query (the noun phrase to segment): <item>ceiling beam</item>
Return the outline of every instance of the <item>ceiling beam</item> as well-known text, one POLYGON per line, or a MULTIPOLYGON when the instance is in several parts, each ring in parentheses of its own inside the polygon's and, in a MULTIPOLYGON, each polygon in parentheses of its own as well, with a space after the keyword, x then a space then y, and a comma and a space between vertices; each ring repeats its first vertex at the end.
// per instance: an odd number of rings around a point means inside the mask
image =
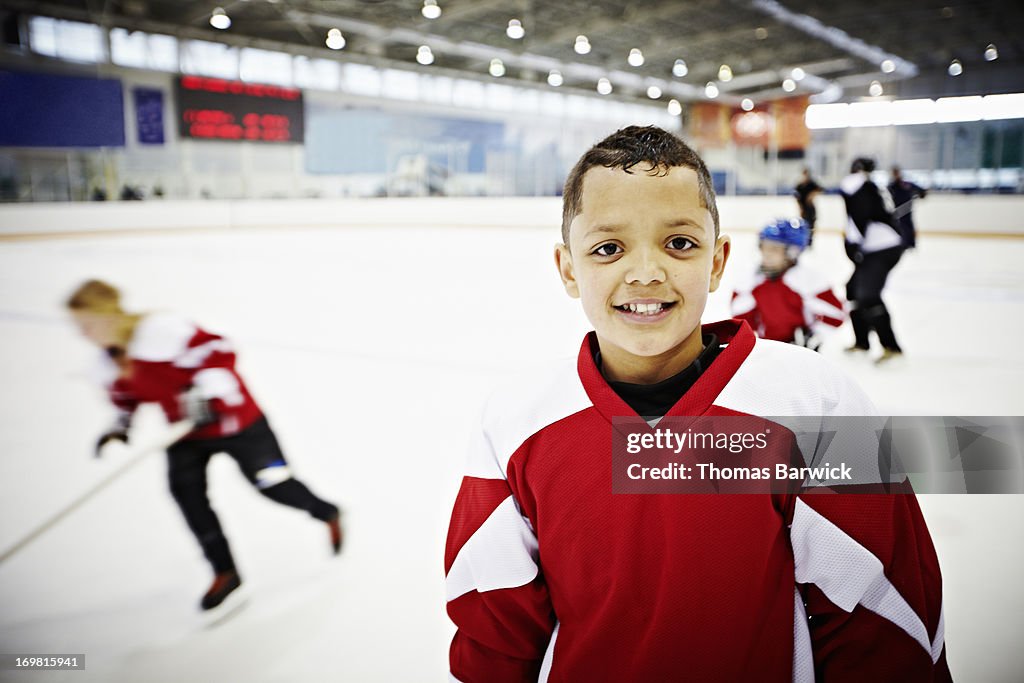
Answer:
POLYGON ((566 61, 531 52, 517 52, 504 48, 468 41, 456 41, 439 35, 403 28, 391 28, 360 20, 344 18, 295 10, 288 10, 289 15, 316 25, 331 26, 387 44, 427 45, 443 54, 448 54, 485 62, 495 58, 501 59, 505 65, 540 72, 559 70, 565 78, 595 83, 602 77, 608 78, 615 86, 629 88, 641 93, 651 85, 657 85, 667 96, 688 101, 704 98, 703 89, 692 85, 663 78, 651 78, 638 73, 606 68, 600 65, 566 61))
MULTIPOLYGON (((533 40, 531 45, 534 49, 550 45, 556 45, 567 47, 572 45, 577 35, 597 36, 608 33, 615 34, 621 32, 624 20, 622 16, 612 17, 606 15, 596 17, 573 26, 564 28, 546 35, 538 34, 533 40)), ((647 5, 642 9, 638 9, 629 17, 629 23, 634 24, 661 21, 685 12, 686 4, 670 1, 651 7, 647 5)))
POLYGON ((435 20, 423 18, 417 26, 422 29, 434 25, 438 22, 448 22, 469 21, 480 15, 499 9, 509 10, 510 18, 514 15, 514 9, 509 0, 466 0, 450 6, 446 0, 438 0, 438 4, 442 10, 441 16, 435 20))
POLYGON ((918 75, 918 67, 911 62, 852 36, 834 26, 828 26, 811 16, 791 11, 775 0, 750 0, 749 6, 771 17, 781 23, 794 28, 812 37, 822 40, 847 53, 865 60, 877 66, 886 60, 891 60, 895 68, 892 73, 897 74, 899 78, 909 78, 918 75))

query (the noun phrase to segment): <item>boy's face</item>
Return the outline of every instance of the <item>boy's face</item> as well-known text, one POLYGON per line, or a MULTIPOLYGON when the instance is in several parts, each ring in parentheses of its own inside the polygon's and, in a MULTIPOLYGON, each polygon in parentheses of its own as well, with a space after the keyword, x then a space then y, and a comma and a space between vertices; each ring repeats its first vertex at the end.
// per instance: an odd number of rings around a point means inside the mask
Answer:
POLYGON ((652 174, 635 168, 631 174, 618 168, 594 167, 585 173, 580 211, 569 228, 569 244, 556 246, 556 262, 567 293, 581 300, 586 315, 596 330, 607 373, 611 379, 657 381, 685 368, 702 351, 700 320, 709 293, 718 287, 729 252, 729 237, 716 238, 712 217, 700 201, 696 171, 679 166, 652 174))
POLYGON ((82 335, 97 346, 104 347, 116 344, 116 330, 118 317, 114 314, 82 310, 71 311, 72 317, 77 328, 82 335))
POLYGON ((776 271, 784 269, 789 263, 789 259, 787 253, 787 247, 784 243, 767 240, 762 240, 760 243, 760 249, 762 257, 762 264, 765 269, 776 271))

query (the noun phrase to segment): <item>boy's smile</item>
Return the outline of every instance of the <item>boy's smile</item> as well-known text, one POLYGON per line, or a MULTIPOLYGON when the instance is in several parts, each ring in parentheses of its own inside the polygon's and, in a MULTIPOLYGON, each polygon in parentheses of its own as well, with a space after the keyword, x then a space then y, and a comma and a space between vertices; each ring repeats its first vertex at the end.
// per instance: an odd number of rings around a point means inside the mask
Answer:
POLYGON ((597 332, 605 374, 612 380, 653 383, 671 376, 685 368, 702 350, 700 319, 709 293, 717 288, 729 251, 728 237, 716 238, 711 215, 701 203, 696 172, 683 166, 649 171, 642 165, 627 172, 619 168, 593 167, 584 176, 581 210, 571 224, 569 244, 556 247, 556 262, 568 294, 581 299, 585 313, 597 332))

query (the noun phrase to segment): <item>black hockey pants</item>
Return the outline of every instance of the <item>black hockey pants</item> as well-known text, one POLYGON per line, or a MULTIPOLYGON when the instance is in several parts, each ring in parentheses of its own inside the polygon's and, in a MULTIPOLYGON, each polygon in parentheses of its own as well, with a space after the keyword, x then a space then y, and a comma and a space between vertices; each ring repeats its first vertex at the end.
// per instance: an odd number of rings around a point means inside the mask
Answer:
POLYGON ((851 305, 851 322, 854 329, 856 346, 867 349, 870 345, 869 335, 872 330, 876 332, 883 347, 893 351, 901 351, 892 328, 890 315, 881 297, 888 275, 901 258, 903 250, 900 246, 872 253, 864 254, 861 262, 855 264, 855 268, 846 288, 846 296, 851 305))
POLYGON ((235 435, 211 439, 182 440, 168 448, 168 474, 171 493, 178 504, 188 525, 199 542, 205 555, 217 573, 234 569, 235 565, 225 536, 207 495, 207 464, 214 454, 224 452, 232 457, 248 480, 265 496, 276 502, 305 511, 318 520, 326 521, 339 511, 336 506, 317 497, 303 484, 289 475, 283 453, 265 417, 235 435))

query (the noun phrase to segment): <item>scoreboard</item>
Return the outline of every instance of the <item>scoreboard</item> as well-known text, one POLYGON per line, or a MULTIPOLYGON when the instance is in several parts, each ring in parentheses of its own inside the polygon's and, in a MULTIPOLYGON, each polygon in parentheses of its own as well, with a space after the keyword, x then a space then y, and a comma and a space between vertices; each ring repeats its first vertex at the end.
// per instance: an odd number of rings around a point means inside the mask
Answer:
POLYGON ((243 140, 273 143, 292 142, 302 143, 304 139, 304 110, 302 92, 298 89, 196 76, 181 76, 175 82, 176 108, 179 135, 183 138, 223 140, 243 140))

